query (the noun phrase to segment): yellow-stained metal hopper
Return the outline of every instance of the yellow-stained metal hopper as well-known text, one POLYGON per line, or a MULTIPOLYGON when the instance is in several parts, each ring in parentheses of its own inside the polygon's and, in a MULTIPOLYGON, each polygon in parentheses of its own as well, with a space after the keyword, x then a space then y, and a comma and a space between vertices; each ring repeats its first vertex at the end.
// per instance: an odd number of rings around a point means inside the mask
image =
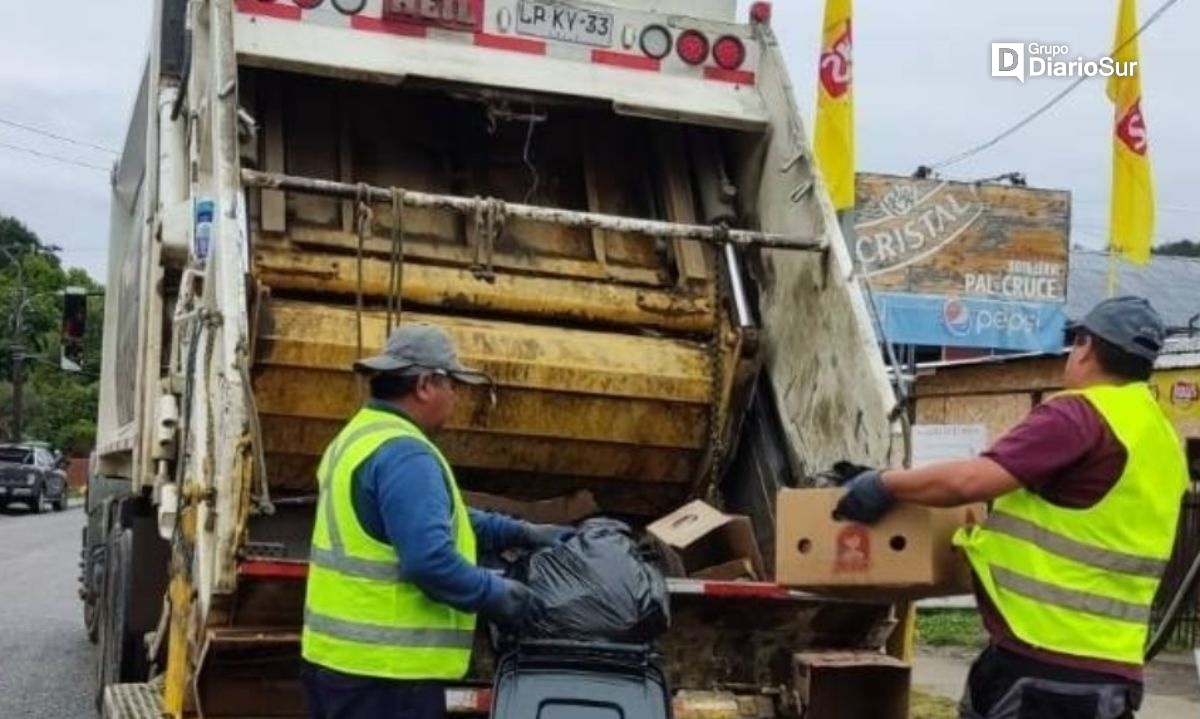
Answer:
MULTIPOLYGON (((682 502, 704 470, 711 433, 714 365, 708 344, 702 341, 437 314, 404 312, 404 322, 433 322, 446 328, 455 339, 464 363, 484 369, 496 382, 494 404, 486 387, 460 389, 457 412, 436 439, 469 486, 529 496, 548 496, 581 487, 591 487, 606 510, 652 514, 682 502)), ((314 470, 322 450, 362 401, 364 388, 349 369, 358 352, 359 313, 351 306, 279 299, 266 301, 261 309, 254 383, 272 485, 297 491, 313 487, 314 470)), ((361 317, 364 354, 371 354, 384 344, 386 318, 381 311, 365 311, 361 317)))

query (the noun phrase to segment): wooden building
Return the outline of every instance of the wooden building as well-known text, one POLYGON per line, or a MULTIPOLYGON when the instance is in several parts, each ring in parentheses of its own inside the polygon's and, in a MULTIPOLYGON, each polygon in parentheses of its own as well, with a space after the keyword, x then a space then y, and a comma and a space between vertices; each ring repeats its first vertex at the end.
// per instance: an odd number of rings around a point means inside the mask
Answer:
MULTIPOLYGON (((1034 406, 1062 388, 1062 373, 1065 355, 1016 355, 969 361, 930 363, 920 368, 915 386, 914 424, 984 425, 989 441, 994 441, 1023 418, 1034 406)), ((1171 341, 1157 363, 1151 386, 1164 410, 1186 444, 1194 480, 1200 481, 1200 337, 1171 341)))

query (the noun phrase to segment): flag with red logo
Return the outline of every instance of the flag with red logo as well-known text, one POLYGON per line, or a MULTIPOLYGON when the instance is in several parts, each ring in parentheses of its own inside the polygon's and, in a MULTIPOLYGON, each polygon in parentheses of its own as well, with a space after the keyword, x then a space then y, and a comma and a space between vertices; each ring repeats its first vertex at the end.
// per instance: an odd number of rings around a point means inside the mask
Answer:
POLYGON ((840 210, 853 207, 855 203, 854 113, 853 108, 852 63, 851 0, 826 0, 822 46, 819 64, 819 81, 815 135, 815 155, 835 208, 840 210))
POLYGON ((1155 202, 1146 123, 1142 110, 1142 90, 1137 31, 1136 0, 1119 0, 1120 4, 1113 58, 1120 72, 1110 77, 1107 84, 1107 95, 1116 108, 1113 143, 1113 170, 1110 227, 1110 244, 1112 251, 1132 261, 1143 264, 1149 261, 1155 222, 1155 202))

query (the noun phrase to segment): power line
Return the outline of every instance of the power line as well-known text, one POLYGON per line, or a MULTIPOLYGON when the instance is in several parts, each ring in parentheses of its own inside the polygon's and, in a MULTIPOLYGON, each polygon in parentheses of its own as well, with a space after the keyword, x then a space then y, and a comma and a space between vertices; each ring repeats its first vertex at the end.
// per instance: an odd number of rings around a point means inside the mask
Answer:
POLYGON ((99 171, 107 174, 111 171, 109 168, 51 154, 45 153, 39 151, 2 142, 0 142, 0 148, 11 150, 28 154, 50 160, 80 167, 99 171))
MULTIPOLYGON (((1082 75, 1054 96, 1047 102, 1030 114, 989 141, 970 149, 930 165, 930 169, 936 170, 957 163, 992 147, 1016 133, 1048 111, 1088 79, 1087 75, 1082 75)), ((1142 33, 1159 19, 1163 13, 1180 0, 1166 0, 1138 29, 1134 34, 1119 45, 1112 51, 1110 56, 1116 56, 1123 49, 1138 38, 1142 33)))
POLYGON ((119 154, 116 150, 81 140, 57 134, 52 132, 0 117, 0 124, 18 128, 25 131, 72 144, 108 153, 115 155, 119 154))

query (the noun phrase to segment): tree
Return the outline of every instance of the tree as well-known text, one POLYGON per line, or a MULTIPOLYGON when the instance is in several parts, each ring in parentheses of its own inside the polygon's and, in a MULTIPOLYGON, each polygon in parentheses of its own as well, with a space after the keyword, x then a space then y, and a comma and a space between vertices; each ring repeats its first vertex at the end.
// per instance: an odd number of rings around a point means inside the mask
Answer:
POLYGON ((103 319, 103 299, 94 296, 88 303, 86 340, 82 373, 66 373, 59 368, 62 292, 66 287, 82 287, 90 293, 100 293, 103 289, 80 268, 64 269, 58 256, 59 248, 45 244, 17 219, 0 215, 0 393, 0 435, 13 439, 13 357, 19 352, 23 358, 23 438, 48 442, 65 452, 84 453, 94 444, 99 384, 98 380, 103 319))
POLYGON ((1200 257, 1200 242, 1187 239, 1182 239, 1177 241, 1163 244, 1153 248, 1153 253, 1157 255, 1170 256, 1193 257, 1200 257))

